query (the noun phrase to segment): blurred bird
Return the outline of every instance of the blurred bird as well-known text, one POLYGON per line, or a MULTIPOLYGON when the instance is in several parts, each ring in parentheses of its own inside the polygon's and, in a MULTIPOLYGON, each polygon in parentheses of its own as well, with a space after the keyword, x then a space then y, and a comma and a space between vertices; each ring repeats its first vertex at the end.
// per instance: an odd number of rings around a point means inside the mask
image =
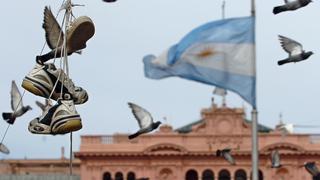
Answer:
POLYGON ((313 1, 311 0, 297 0, 289 2, 288 0, 284 0, 285 4, 281 6, 274 7, 273 12, 275 14, 276 14, 286 11, 293 11, 297 9, 301 8, 307 5, 311 2, 313 1))
POLYGON ((303 164, 305 165, 304 166, 307 171, 313 176, 318 176, 320 173, 319 169, 317 167, 315 162, 307 162, 303 164))
POLYGON ((231 150, 230 148, 226 148, 221 150, 218 149, 216 152, 216 156, 220 156, 224 158, 226 160, 232 165, 235 165, 236 164, 234 159, 231 155, 231 150))
POLYGON ((279 39, 282 47, 289 55, 289 57, 283 60, 278 61, 278 65, 282 65, 287 63, 296 62, 302 61, 307 59, 314 53, 311 51, 306 52, 303 50, 303 46, 300 43, 293 40, 289 38, 279 35, 279 39))
POLYGON ((4 120, 6 120, 7 123, 12 124, 14 123, 16 118, 21 116, 29 110, 33 109, 28 105, 29 106, 23 106, 22 98, 17 86, 15 82, 16 81, 12 81, 11 92, 11 107, 13 111, 14 112, 6 112, 2 113, 2 116, 4 120))
POLYGON ((42 103, 38 101, 35 102, 38 107, 40 107, 43 113, 48 109, 52 107, 52 104, 50 100, 49 99, 45 99, 45 104, 42 103))
POLYGON ((283 165, 280 164, 280 156, 278 150, 273 150, 271 154, 271 167, 274 168, 279 168, 283 165))
POLYGON ((162 122, 158 121, 154 123, 151 115, 148 111, 137 105, 129 102, 128 104, 131 109, 134 116, 138 122, 140 128, 137 132, 133 134, 128 137, 130 139, 132 139, 142 134, 151 132, 152 131, 157 128, 161 123, 162 122))
POLYGON ((103 0, 103 1, 108 3, 115 2, 117 1, 115 0, 103 0))
POLYGON ((10 152, 8 148, 2 143, 0 143, 0 152, 4 153, 5 154, 9 154, 10 152))

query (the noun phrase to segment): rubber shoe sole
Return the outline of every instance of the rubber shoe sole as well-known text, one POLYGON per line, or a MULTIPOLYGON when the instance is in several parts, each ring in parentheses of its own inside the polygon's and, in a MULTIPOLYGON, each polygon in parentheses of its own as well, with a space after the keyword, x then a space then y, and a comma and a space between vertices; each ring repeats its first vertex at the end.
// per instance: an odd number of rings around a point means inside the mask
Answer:
POLYGON ((51 130, 52 132, 52 134, 64 134, 69 133, 71 132, 80 130, 82 128, 82 124, 80 119, 71 119, 61 125, 51 130))
MULTIPOLYGON (((22 83, 22 87, 26 90, 34 94, 35 95, 40 96, 45 98, 49 98, 51 92, 48 92, 43 88, 39 85, 38 85, 35 83, 25 78, 24 78, 22 83)), ((51 99, 56 100, 60 98, 59 94, 53 92, 51 96, 51 99)))

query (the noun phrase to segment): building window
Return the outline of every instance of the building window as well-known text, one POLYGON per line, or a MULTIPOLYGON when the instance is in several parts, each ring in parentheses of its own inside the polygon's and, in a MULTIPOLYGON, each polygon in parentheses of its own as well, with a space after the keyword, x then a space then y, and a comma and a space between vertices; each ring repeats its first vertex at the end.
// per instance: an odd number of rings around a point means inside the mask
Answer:
POLYGON ((135 175, 135 173, 131 172, 130 171, 127 175, 127 180, 136 180, 135 175))
POLYGON ((103 180, 113 180, 111 178, 111 174, 109 172, 105 172, 103 175, 103 180))
POLYGON ((247 176, 245 171, 241 169, 242 170, 237 170, 235 173, 235 180, 247 180, 247 176))
POLYGON ((198 173, 194 170, 188 170, 186 174, 186 176, 185 180, 198 180, 198 173))
POLYGON ((224 169, 225 170, 221 170, 219 173, 219 180, 231 180, 230 172, 229 171, 224 169))
POLYGON ((261 170, 259 170, 259 180, 263 180, 264 178, 263 179, 263 174, 261 170))
POLYGON ((319 180, 320 178, 320 174, 316 176, 314 176, 313 175, 312 180, 319 180))
POLYGON ((214 175, 213 171, 212 171, 208 169, 204 171, 203 170, 202 176, 202 180, 214 180, 214 175))
POLYGON ((123 174, 121 172, 117 172, 115 175, 115 180, 125 180, 123 178, 123 174))

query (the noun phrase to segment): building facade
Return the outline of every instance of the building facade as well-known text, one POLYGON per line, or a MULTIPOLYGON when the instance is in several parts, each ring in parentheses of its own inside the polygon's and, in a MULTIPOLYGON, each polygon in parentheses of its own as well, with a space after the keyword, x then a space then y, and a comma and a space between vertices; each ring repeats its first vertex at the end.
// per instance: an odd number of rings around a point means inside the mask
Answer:
MULTIPOLYGON (((168 125, 162 125, 157 132, 151 134, 143 135, 133 140, 128 140, 128 134, 100 135, 86 135, 81 137, 81 142, 80 151, 75 153, 75 156, 80 159, 80 175, 82 180, 134 180, 142 178, 148 178, 152 180, 243 180, 250 179, 251 173, 251 126, 250 122, 246 120, 244 110, 239 108, 218 107, 212 104, 212 107, 201 110, 201 120, 189 124, 181 128, 175 129, 168 125), (231 165, 221 157, 216 157, 215 153, 217 149, 222 149, 228 147, 233 149, 232 154, 236 161, 236 165, 231 165)), ((303 167, 304 162, 311 161, 318 161, 320 158, 320 136, 307 134, 284 134, 279 131, 275 130, 259 125, 259 151, 260 155, 259 168, 259 175, 261 180, 308 180, 315 179, 303 167), (272 150, 277 150, 280 152, 282 167, 277 169, 271 168, 270 154, 272 150)))

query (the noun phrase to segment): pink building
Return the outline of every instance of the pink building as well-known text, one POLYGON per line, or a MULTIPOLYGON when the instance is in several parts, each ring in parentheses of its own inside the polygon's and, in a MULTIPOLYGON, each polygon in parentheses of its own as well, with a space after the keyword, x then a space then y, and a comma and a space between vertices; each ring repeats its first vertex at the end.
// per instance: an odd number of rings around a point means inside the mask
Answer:
MULTIPOLYGON (((189 124, 183 127, 174 130, 170 125, 164 125, 155 133, 141 136, 133 140, 129 141, 126 134, 102 135, 86 135, 81 137, 81 142, 80 151, 75 153, 76 157, 80 159, 80 172, 81 180, 133 180, 141 178, 149 178, 149 180, 211 180, 215 179, 222 180, 245 180, 250 179, 251 169, 251 125, 249 121, 245 120, 244 110, 239 108, 218 107, 215 105, 201 111, 201 120, 189 124), (235 148, 232 153, 236 161, 236 165, 231 165, 226 161, 220 157, 215 157, 215 151, 226 147, 235 148)), ((305 161, 318 161, 320 158, 320 136, 307 134, 284 134, 261 125, 259 127, 260 179, 269 180, 307 180, 318 179, 312 176, 302 167, 305 161), (276 149, 280 151, 282 167, 278 169, 271 168, 270 155, 271 151, 276 149)))

